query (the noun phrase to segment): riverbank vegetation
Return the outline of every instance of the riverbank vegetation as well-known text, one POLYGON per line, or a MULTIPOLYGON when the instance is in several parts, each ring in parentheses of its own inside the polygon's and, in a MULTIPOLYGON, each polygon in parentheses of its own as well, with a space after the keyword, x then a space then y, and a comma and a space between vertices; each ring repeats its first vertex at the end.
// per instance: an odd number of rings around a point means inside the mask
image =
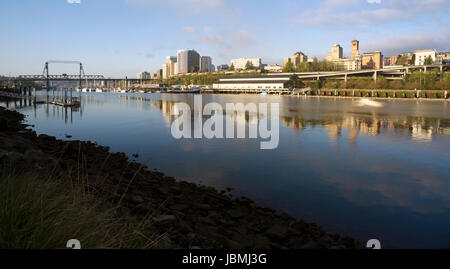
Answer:
MULTIPOLYGON (((421 90, 450 90, 450 72, 441 73, 432 70, 425 73, 417 71, 406 75, 405 79, 389 80, 382 76, 378 76, 375 82, 372 76, 360 77, 348 77, 347 83, 341 79, 304 80, 297 84, 316 89, 376 89, 421 90)), ((154 81, 154 83, 169 85, 211 85, 218 82, 221 78, 235 77, 258 76, 264 75, 266 73, 256 72, 237 72, 235 73, 216 73, 194 74, 188 74, 179 76, 175 76, 168 79, 159 79, 154 81)), ((301 72, 326 71, 340 71, 338 67, 327 62, 318 62, 316 67, 310 63, 304 63, 299 67, 301 72), (304 65, 305 69, 300 67, 304 65)))
POLYGON ((439 72, 433 71, 429 71, 425 73, 417 71, 410 74, 407 74, 405 80, 388 80, 382 76, 378 76, 376 81, 374 81, 372 76, 364 77, 349 77, 346 83, 344 80, 331 79, 303 81, 305 85, 314 89, 385 89, 408 90, 450 90, 450 72, 446 72, 441 75, 439 72))
POLYGON ((291 62, 286 63, 286 64, 283 69, 283 72, 316 72, 337 71, 344 71, 344 70, 343 66, 332 63, 334 62, 324 61, 319 61, 315 57, 312 62, 304 62, 295 67, 291 62))
POLYGON ((136 248, 143 249, 164 247, 165 236, 157 235, 149 217, 139 219, 132 215, 118 211, 116 207, 101 196, 89 192, 82 183, 68 182, 64 179, 50 175, 44 177, 37 172, 31 170, 23 173, 3 173, 0 177, 0 248, 15 249, 58 249, 65 248, 68 240, 76 239, 82 242, 81 248, 136 248))

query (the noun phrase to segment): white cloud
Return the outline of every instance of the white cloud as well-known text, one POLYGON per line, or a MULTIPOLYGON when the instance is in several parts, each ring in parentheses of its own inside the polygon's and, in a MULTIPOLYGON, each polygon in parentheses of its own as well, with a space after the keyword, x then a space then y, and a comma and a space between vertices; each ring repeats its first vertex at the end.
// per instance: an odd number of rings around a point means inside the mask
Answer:
POLYGON ((361 50, 366 52, 371 51, 378 50, 382 51, 385 55, 397 53, 408 52, 421 49, 434 49, 442 51, 447 51, 450 46, 450 30, 444 30, 429 34, 415 34, 396 36, 389 37, 385 39, 380 40, 361 44, 361 50))
POLYGON ((174 6, 183 7, 190 7, 209 7, 214 8, 223 6, 225 2, 225 0, 126 0, 124 1, 128 3, 147 4, 151 5, 160 4, 167 4, 167 3, 174 6))
POLYGON ((235 31, 235 38, 237 42, 241 44, 248 45, 252 44, 255 42, 252 36, 246 30, 242 29, 235 31))
POLYGON ((418 17, 431 16, 441 13, 450 12, 450 1, 446 0, 395 0, 382 2, 381 0, 324 0, 319 4, 319 8, 303 10, 301 14, 294 19, 294 24, 301 25, 358 25, 363 26, 404 20, 417 19, 418 17))
POLYGON ((81 0, 68 0, 66 1, 70 4, 81 4, 81 0))
POLYGON ((196 32, 196 31, 193 27, 189 26, 184 26, 186 27, 183 27, 182 31, 187 34, 195 34, 196 32))

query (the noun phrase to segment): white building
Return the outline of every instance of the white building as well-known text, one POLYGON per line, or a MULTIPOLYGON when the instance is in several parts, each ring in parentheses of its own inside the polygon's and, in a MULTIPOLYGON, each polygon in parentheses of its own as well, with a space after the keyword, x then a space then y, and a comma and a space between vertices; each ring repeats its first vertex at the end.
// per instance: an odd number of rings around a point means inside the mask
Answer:
POLYGON ((233 65, 236 71, 237 70, 243 70, 246 68, 247 62, 249 62, 257 69, 261 68, 261 59, 259 58, 238 58, 240 59, 235 59, 231 60, 231 65, 233 65))
POLYGON ((282 67, 276 64, 272 65, 268 65, 264 66, 264 70, 268 72, 280 72, 282 71, 282 67))
POLYGON ((212 64, 212 60, 210 56, 200 56, 200 72, 213 72, 212 64))
POLYGON ((228 90, 277 90, 289 88, 288 84, 290 81, 290 76, 282 75, 271 75, 269 76, 245 77, 240 77, 226 78, 220 79, 218 83, 213 84, 213 89, 228 90))
POLYGON ((431 57, 433 62, 433 64, 436 60, 436 51, 434 50, 416 50, 418 51, 414 51, 415 59, 415 66, 424 65, 425 61, 428 57, 431 57))
POLYGON ((143 72, 141 72, 137 74, 137 78, 140 79, 146 80, 147 79, 151 79, 151 74, 145 71, 143 72))

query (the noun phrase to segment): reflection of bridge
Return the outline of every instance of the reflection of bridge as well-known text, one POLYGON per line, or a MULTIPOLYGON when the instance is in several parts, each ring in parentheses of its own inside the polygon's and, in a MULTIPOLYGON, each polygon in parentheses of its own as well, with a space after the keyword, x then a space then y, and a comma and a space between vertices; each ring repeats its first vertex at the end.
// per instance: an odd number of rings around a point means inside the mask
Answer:
POLYGON ((143 81, 147 81, 145 80, 137 79, 125 77, 126 78, 106 78, 102 75, 86 75, 84 71, 83 64, 78 61, 46 61, 44 69, 42 75, 21 75, 16 78, 16 80, 21 81, 42 82, 46 82, 46 88, 50 90, 50 81, 79 81, 79 88, 82 88, 82 82, 85 81, 86 88, 89 82, 103 82, 102 85, 107 85, 116 84, 121 81, 125 81, 125 87, 128 87, 130 83, 135 83, 143 81), (79 65, 79 74, 69 74, 53 75, 49 74, 49 63, 58 64, 74 64, 79 65))
MULTIPOLYGON (((297 75, 299 79, 315 79, 319 80, 323 78, 331 78, 342 79, 346 81, 349 76, 364 76, 371 75, 376 82, 378 76, 381 75, 385 77, 389 80, 395 80, 404 79, 405 76, 412 71, 417 70, 421 70, 425 72, 431 69, 437 69, 441 72, 449 70, 450 64, 440 64, 438 65, 409 66, 388 67, 381 69, 373 69, 353 71, 347 71, 325 72, 313 72, 291 73, 281 73, 284 75, 297 75)), ((281 75, 281 74, 268 74, 271 75, 281 75)))

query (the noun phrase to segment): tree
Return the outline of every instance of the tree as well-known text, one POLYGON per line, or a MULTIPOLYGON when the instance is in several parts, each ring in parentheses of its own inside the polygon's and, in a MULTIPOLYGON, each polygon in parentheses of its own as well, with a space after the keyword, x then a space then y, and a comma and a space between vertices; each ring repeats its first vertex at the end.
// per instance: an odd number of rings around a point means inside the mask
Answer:
POLYGON ((247 61, 245 68, 247 70, 253 70, 254 68, 254 66, 251 61, 247 61))
POLYGON ((227 69, 230 71, 235 71, 235 69, 234 64, 230 64, 232 65, 227 69))
POLYGON ((432 65, 433 64, 433 60, 431 56, 429 56, 425 59, 424 64, 425 65, 432 65))
POLYGON ((292 62, 288 61, 285 65, 282 71, 285 72, 294 72, 295 70, 294 66, 292 62))
POLYGON ((410 61, 409 57, 406 56, 402 56, 398 58, 396 62, 396 65, 410 65, 411 63, 411 59, 410 61))

